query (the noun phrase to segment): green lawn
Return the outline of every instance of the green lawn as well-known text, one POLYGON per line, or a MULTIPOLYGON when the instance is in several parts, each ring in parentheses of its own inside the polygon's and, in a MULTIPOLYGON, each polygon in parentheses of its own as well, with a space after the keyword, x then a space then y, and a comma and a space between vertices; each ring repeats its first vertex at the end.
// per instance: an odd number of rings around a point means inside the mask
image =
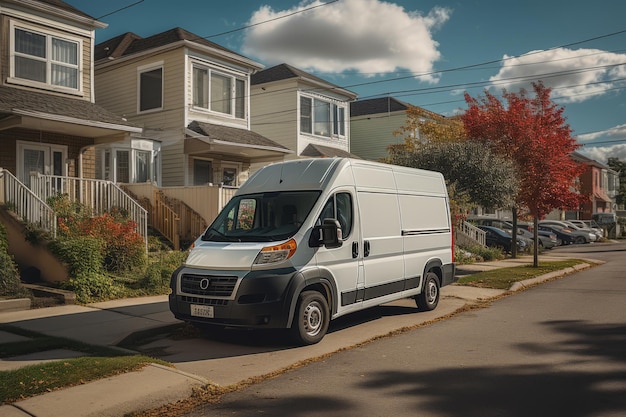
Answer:
POLYGON ((530 264, 516 267, 505 268, 481 272, 461 277, 458 281, 458 284, 485 288, 508 289, 516 282, 534 278, 538 276, 588 262, 583 260, 572 259, 560 261, 539 262, 538 267, 534 267, 530 264))

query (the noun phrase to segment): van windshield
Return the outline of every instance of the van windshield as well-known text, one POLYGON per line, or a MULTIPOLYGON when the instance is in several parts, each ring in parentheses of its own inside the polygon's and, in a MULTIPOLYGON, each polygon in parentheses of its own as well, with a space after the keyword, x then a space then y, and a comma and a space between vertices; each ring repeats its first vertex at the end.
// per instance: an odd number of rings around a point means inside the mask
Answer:
POLYGON ((302 223, 306 219, 320 195, 321 191, 291 191, 287 192, 271 192, 236 196, 232 198, 201 237, 203 241, 259 242, 284 240, 294 235, 299 229, 302 223))

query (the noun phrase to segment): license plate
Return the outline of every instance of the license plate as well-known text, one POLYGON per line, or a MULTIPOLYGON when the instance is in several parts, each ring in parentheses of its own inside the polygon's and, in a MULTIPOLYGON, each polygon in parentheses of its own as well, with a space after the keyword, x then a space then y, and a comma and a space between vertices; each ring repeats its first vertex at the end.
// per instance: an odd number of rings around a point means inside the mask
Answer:
POLYGON ((213 306, 199 305, 195 305, 193 304, 189 307, 191 307, 191 314, 192 316, 208 318, 213 318, 214 316, 214 310, 213 306))

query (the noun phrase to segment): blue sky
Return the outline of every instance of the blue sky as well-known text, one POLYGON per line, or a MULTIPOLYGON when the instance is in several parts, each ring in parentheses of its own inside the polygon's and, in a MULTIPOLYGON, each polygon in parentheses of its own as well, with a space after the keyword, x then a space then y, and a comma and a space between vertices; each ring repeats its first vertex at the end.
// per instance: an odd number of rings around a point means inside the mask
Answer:
POLYGON ((462 93, 467 92, 474 97, 481 96, 486 88, 498 95, 504 88, 515 93, 521 88, 530 88, 530 82, 540 80, 553 89, 552 98, 566 109, 564 113, 578 141, 583 145, 581 152, 601 162, 612 156, 626 161, 626 2, 619 0, 597 0, 593 2, 578 0, 404 0, 387 1, 373 0, 302 1, 280 0, 256 1, 156 0, 64 0, 110 26, 96 31, 96 43, 129 31, 145 37, 179 26, 268 66, 284 62, 312 73, 358 94, 360 98, 390 96, 447 116, 457 113, 466 108, 462 93))

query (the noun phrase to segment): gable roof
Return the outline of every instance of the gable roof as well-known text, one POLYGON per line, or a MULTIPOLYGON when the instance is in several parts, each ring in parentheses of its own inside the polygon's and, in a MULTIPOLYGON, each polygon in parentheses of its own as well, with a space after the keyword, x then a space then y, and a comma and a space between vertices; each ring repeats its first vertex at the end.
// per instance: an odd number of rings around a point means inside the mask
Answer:
POLYGON ((294 67, 288 64, 284 63, 257 72, 251 76, 251 85, 257 85, 272 82, 280 81, 295 78, 304 81, 312 82, 319 85, 328 90, 335 90, 354 99, 357 97, 356 93, 345 89, 307 72, 294 67))
POLYGON ((46 93, 4 86, 0 86, 0 119, 12 116, 31 116, 41 119, 63 121, 74 124, 89 126, 105 127, 132 132, 141 132, 141 128, 127 121, 123 118, 89 101, 58 96, 46 93))
POLYGON ((173 45, 180 42, 192 42, 198 45, 217 50, 245 61, 258 68, 262 68, 262 65, 254 62, 248 58, 220 45, 210 41, 204 38, 179 27, 178 27, 144 38, 132 32, 128 32, 95 45, 94 52, 94 60, 97 61, 107 58, 120 58, 152 50, 161 47, 173 45))

